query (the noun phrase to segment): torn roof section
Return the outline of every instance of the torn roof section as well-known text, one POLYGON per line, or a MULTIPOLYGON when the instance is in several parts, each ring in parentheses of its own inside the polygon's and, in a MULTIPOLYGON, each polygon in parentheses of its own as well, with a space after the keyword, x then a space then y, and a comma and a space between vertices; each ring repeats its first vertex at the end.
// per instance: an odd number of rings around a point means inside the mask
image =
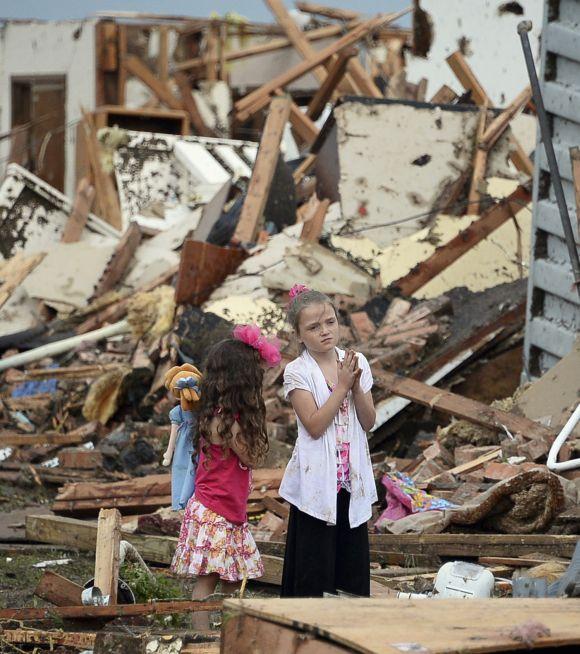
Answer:
MULTIPOLYGON (((324 128, 317 146, 319 150, 316 165, 319 197, 327 197, 340 202, 343 218, 351 231, 368 237, 383 247, 402 237, 412 234, 429 223, 440 212, 450 213, 466 208, 466 201, 458 202, 470 175, 480 110, 470 105, 435 105, 411 101, 349 97, 337 105, 324 128)), ((508 129, 489 154, 486 175, 514 178, 517 173, 508 161, 510 150, 508 129)), ((535 131, 535 120, 521 115, 519 131, 524 134, 529 154, 535 131)))

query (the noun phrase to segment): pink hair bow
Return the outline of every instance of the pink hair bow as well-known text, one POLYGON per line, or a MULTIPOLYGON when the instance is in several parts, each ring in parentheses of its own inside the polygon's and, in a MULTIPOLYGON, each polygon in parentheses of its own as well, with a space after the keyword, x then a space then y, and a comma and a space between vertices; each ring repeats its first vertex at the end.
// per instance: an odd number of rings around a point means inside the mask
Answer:
POLYGON ((296 284, 294 285, 293 285, 289 292, 289 296, 290 300, 294 299, 296 297, 301 294, 310 290, 306 285, 302 284, 296 284))
POLYGON ((274 337, 268 337, 262 334, 260 328, 256 325, 237 325, 233 331, 233 337, 258 351, 263 361, 270 367, 278 365, 281 361, 281 357, 279 341, 274 337))

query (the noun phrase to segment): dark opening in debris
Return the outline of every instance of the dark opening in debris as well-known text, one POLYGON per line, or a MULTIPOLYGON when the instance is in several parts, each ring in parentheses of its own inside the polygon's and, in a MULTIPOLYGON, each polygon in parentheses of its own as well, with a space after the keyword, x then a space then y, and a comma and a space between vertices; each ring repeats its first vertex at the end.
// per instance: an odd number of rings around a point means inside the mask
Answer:
POLYGON ((511 13, 515 15, 524 15, 524 10, 521 4, 518 2, 512 1, 514 2, 507 2, 499 6, 498 11, 500 15, 507 13, 511 13))
POLYGON ((420 166, 424 166, 425 165, 431 161, 431 155, 428 154, 424 154, 412 161, 412 165, 420 166))

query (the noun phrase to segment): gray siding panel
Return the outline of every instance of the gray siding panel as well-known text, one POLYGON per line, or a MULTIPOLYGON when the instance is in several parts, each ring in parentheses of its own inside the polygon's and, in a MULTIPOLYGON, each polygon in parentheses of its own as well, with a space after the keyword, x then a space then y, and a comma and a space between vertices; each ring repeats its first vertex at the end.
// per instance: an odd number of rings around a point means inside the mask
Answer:
MULTIPOLYGON (((570 351, 580 329, 580 301, 573 285, 572 269, 550 178, 545 152, 542 144, 538 141, 535 159, 538 166, 534 176, 532 251, 528 289, 528 304, 525 341, 525 369, 531 378, 542 374, 570 351)), ((569 150, 571 146, 580 145, 580 2, 576 0, 552 0, 546 4, 542 34, 541 82, 546 109, 551 116, 552 135, 566 199, 577 245, 580 239, 569 150), (548 16, 555 16, 556 20, 548 21, 548 16)))

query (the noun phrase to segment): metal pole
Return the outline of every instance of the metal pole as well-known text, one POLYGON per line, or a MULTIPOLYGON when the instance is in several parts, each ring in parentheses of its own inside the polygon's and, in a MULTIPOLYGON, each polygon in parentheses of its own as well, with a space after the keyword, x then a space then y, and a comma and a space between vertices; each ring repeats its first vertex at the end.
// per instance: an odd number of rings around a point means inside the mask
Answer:
POLYGON ((532 29, 532 21, 522 21, 517 25, 517 30, 520 37, 533 95, 534 102, 536 106, 542 140, 546 153, 554 190, 567 246, 572 265, 574 280, 577 291, 580 297, 580 262, 563 189, 552 141, 548 122, 528 36, 528 32, 532 29))

